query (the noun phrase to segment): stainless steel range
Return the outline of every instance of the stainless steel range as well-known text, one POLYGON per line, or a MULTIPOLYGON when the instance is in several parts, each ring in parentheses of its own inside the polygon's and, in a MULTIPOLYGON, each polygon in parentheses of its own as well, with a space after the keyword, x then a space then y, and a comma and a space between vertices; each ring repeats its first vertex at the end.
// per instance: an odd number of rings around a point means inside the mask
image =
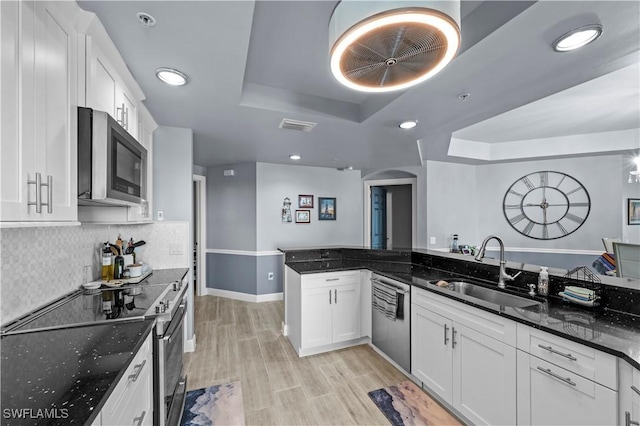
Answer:
POLYGON ((168 284, 150 284, 147 280, 137 284, 126 284, 120 287, 91 290, 78 290, 3 326, 0 334, 30 333, 50 329, 76 327, 91 324, 119 321, 133 321, 151 318, 157 318, 154 331, 154 425, 175 425, 179 423, 186 394, 186 378, 183 374, 183 328, 187 310, 186 298, 188 285, 184 285, 179 280, 168 284))

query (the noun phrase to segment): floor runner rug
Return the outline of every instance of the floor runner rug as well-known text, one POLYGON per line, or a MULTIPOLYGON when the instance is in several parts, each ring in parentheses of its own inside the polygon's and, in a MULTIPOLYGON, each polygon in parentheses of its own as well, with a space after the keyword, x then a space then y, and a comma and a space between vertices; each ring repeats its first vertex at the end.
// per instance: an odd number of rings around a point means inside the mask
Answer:
POLYGON ((182 416, 181 425, 184 426, 206 425, 210 426, 221 425, 241 425, 245 424, 241 385, 239 381, 190 391, 186 394, 184 410, 182 416))
POLYGON ((438 403, 431 398, 420 388, 411 381, 407 380, 396 385, 383 388, 369 392, 368 395, 376 405, 394 426, 425 425, 463 425, 438 403))

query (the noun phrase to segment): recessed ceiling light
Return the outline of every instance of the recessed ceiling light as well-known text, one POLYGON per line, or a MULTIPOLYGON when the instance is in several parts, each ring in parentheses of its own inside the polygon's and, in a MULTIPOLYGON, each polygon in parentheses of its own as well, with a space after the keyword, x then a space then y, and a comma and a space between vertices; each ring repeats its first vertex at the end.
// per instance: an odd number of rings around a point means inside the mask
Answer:
POLYGON ((162 81, 170 85, 179 86, 184 85, 188 82, 187 76, 183 73, 175 69, 163 67, 156 69, 156 76, 162 81))
POLYGON ((415 128, 418 124, 417 120, 410 120, 399 123, 399 127, 402 129, 406 129, 404 130, 415 128))
POLYGON ((300 160, 301 158, 302 157, 298 154, 293 154, 289 155, 289 157, 291 160, 300 160))
POLYGON ((602 33, 602 26, 599 24, 590 24, 575 29, 564 34, 554 41, 553 45, 553 49, 558 52, 564 52, 574 50, 584 46, 596 40, 602 33))
POLYGON ((144 12, 138 12, 136 16, 144 28, 155 26, 156 22, 156 19, 152 16, 144 12))

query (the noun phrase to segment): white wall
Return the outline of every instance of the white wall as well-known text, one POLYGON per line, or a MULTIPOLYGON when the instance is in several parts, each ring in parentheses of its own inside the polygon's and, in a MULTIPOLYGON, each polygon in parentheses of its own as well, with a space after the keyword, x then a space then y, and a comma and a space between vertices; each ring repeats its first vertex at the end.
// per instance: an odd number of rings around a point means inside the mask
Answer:
POLYGON ((476 196, 476 166, 432 161, 426 161, 427 186, 426 188, 427 210, 426 220, 428 237, 436 237, 435 245, 430 243, 427 247, 432 249, 449 248, 452 234, 458 234, 460 244, 474 245, 478 242, 477 228, 478 218, 482 209, 487 208, 487 204, 483 202, 479 203, 476 196))
POLYGON ((455 232, 459 234, 461 243, 479 245, 484 237, 490 234, 500 235, 508 247, 523 248, 598 251, 602 249, 601 237, 622 235, 626 227, 626 237, 631 241, 639 236, 635 228, 626 226, 626 214, 623 210, 628 194, 640 192, 638 188, 629 189, 626 179, 622 182, 621 173, 625 156, 620 155, 502 163, 473 166, 450 163, 427 161, 427 217, 429 236, 436 236, 438 242, 429 248, 447 247, 439 239, 448 237, 455 232), (527 174, 542 170, 556 171, 568 174, 582 183, 589 193, 591 200, 591 210, 585 223, 574 233, 556 240, 537 240, 526 237, 515 231, 505 219, 502 208, 504 194, 514 181, 527 174))
POLYGON ((280 247, 308 247, 332 245, 363 245, 363 224, 362 187, 360 171, 339 171, 335 169, 262 163, 257 163, 256 191, 257 251, 275 250, 280 247), (298 208, 298 197, 301 193, 314 195, 314 206, 311 210, 311 224, 281 223, 281 210, 284 198, 289 197, 292 202, 292 215, 298 208), (336 221, 318 221, 318 197, 335 197, 337 206, 336 221))

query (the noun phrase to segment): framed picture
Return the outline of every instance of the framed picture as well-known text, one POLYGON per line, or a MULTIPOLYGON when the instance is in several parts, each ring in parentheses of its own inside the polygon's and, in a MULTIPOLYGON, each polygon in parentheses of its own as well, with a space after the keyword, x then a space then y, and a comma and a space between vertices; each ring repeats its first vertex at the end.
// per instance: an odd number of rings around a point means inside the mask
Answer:
POLYGON ((319 213, 318 220, 336 220, 336 198, 318 197, 318 203, 319 207, 318 211, 319 213))
POLYGON ((295 218, 295 222, 298 223, 310 223, 310 210, 296 210, 295 218))
POLYGON ((312 195, 299 195, 298 198, 298 207, 301 208, 313 208, 314 206, 314 196, 312 195))
POLYGON ((640 225, 640 199, 628 198, 628 225, 640 225))

